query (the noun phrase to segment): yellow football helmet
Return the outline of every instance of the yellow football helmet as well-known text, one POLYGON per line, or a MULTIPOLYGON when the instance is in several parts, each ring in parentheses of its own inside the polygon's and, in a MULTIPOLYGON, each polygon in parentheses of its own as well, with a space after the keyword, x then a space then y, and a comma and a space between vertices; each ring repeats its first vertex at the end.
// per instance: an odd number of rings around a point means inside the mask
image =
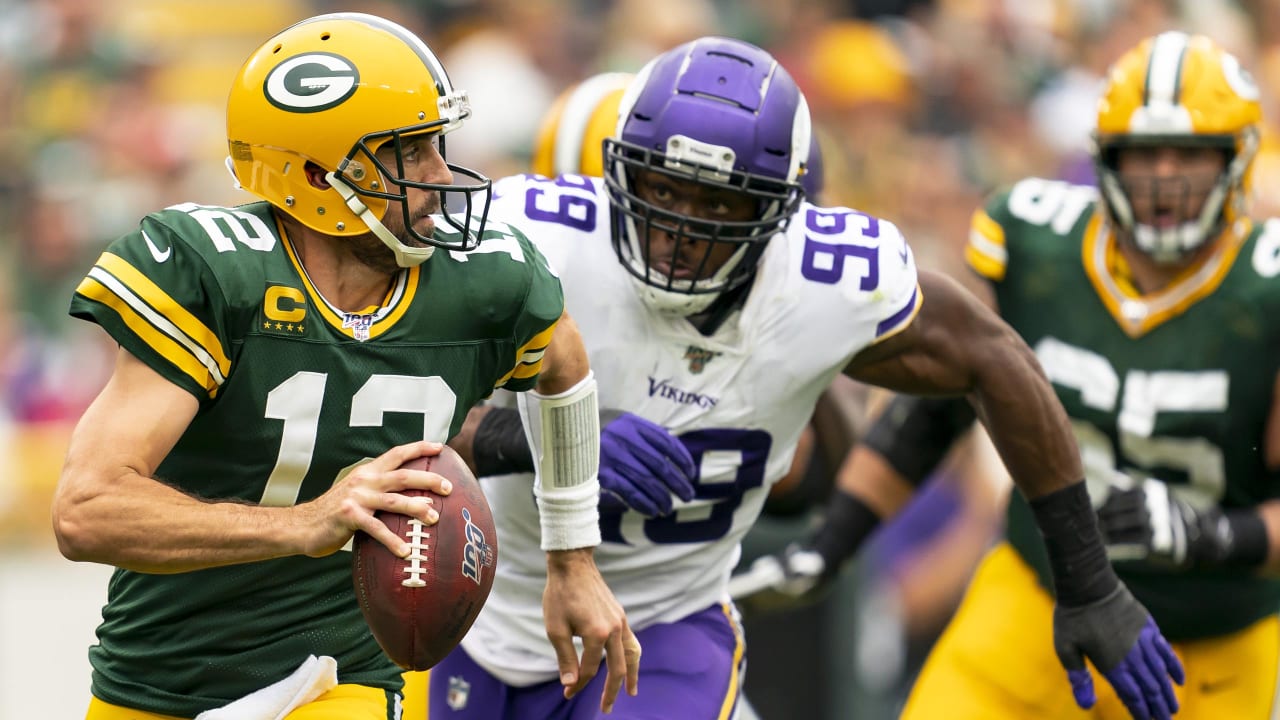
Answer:
POLYGON ((1257 85, 1236 59, 1207 37, 1168 32, 1147 39, 1124 55, 1112 66, 1098 108, 1093 148, 1102 198, 1113 222, 1137 247, 1159 262, 1175 262, 1212 239, 1238 219, 1247 216, 1251 169, 1257 153, 1261 112, 1257 85), (1180 222, 1165 229, 1136 222, 1131 198, 1117 170, 1118 151, 1124 147, 1157 146, 1222 148, 1226 158, 1225 168, 1210 191, 1198 216, 1182 218, 1180 222))
POLYGON ((544 118, 537 133, 532 162, 532 170, 537 174, 552 177, 567 173, 597 177, 603 176, 602 143, 616 128, 619 104, 624 91, 634 77, 632 73, 606 72, 591 77, 564 91, 556 100, 544 118))
POLYGON ((248 58, 233 83, 227 106, 228 165, 240 186, 266 200, 310 228, 330 235, 351 236, 373 231, 396 255, 398 264, 407 267, 426 261, 435 247, 469 251, 478 245, 489 209, 490 180, 474 170, 446 163, 454 176, 454 185, 405 180, 402 144, 407 137, 434 134, 441 156, 445 155, 444 135, 459 127, 471 113, 466 93, 453 88, 437 56, 409 30, 379 17, 357 13, 334 13, 303 20, 271 38, 248 58), (392 203, 403 200, 409 187, 441 193, 443 221, 430 237, 414 231, 407 202, 399 202, 406 233, 427 246, 406 245, 382 224, 392 203), (326 171, 327 189, 311 185, 304 169, 308 162, 326 171), (395 164, 381 164, 374 154, 388 142, 395 143, 395 164), (475 192, 482 195, 478 211, 472 198, 475 192), (456 184, 457 175, 468 176, 468 184, 456 184))

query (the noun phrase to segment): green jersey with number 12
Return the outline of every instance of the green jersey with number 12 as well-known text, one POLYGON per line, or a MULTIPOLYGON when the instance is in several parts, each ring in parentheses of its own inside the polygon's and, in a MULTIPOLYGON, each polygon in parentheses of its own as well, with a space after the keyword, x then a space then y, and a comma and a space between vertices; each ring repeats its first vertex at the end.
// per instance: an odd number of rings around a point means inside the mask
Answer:
MULTIPOLYGON (((972 267, 993 281, 1000 312, 1035 351, 1073 422, 1094 504, 1100 504, 1118 474, 1157 478, 1194 505, 1251 506, 1280 494, 1280 479, 1264 465, 1264 433, 1280 361, 1280 222, 1240 223, 1209 258, 1157 294, 1140 295, 1126 279, 1116 254, 1115 241, 1093 188, 1031 178, 996 196, 974 219, 966 255, 972 267)), ((1118 564, 1118 571, 1170 639, 1181 640, 1231 633, 1280 610, 1280 581, 1241 571, 1153 572, 1118 564)), ((1009 540, 1050 588, 1047 558, 1028 505, 1015 493, 1009 514, 1009 540)))
MULTIPOLYGON (((155 473, 157 478, 197 497, 286 507, 318 497, 354 467, 393 446, 424 438, 442 442, 457 432, 469 408, 498 388, 525 391, 535 383, 544 349, 564 306, 560 285, 540 254, 515 228, 492 223, 478 249, 469 253, 438 250, 426 264, 398 273, 382 306, 351 314, 332 306, 316 291, 267 203, 256 203, 233 209, 183 204, 146 217, 137 231, 112 243, 77 289, 70 313, 98 323, 125 349, 200 400, 199 412, 155 473)), ((297 556, 170 575, 117 570, 111 582, 97 645, 90 650, 94 694, 110 703, 188 718, 284 678, 311 654, 335 657, 340 681, 393 689, 400 687, 400 670, 386 658, 369 633, 354 598, 348 551, 321 558, 297 556)))

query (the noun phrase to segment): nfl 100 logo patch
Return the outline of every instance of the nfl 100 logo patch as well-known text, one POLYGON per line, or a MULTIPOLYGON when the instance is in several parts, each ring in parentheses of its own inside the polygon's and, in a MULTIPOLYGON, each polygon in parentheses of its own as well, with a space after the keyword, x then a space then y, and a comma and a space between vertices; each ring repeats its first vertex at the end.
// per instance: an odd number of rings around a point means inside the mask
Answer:
POLYGON ((692 374, 700 374, 711 360, 721 355, 721 352, 709 350, 692 345, 688 346, 683 358, 689 361, 689 369, 692 374))
POLYGON ((342 327, 345 329, 351 329, 354 339, 363 342, 368 340, 370 336, 370 328, 378 317, 374 314, 368 314, 346 313, 343 318, 342 327))

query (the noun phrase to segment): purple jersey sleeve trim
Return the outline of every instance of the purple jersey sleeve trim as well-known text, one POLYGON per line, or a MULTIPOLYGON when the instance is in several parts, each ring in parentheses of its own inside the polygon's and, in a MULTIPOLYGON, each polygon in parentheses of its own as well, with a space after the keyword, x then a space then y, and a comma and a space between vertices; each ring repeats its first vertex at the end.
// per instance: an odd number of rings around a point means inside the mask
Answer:
POLYGON ((920 294, 918 284, 913 290, 908 302, 898 311, 878 324, 875 335, 877 340, 881 339, 885 336, 900 329, 906 325, 914 315, 920 304, 920 294))

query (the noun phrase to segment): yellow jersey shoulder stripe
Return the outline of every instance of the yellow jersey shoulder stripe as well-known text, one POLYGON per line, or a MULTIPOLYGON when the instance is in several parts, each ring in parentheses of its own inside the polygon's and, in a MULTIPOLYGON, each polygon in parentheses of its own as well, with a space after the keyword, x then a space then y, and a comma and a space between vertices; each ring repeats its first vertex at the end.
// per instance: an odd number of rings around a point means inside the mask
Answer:
POLYGON ((540 373, 545 351, 553 335, 558 322, 558 320, 536 335, 517 350, 515 366, 495 384, 495 388, 499 388, 512 379, 527 379, 540 373))
POLYGON ((230 371, 231 363, 218 337, 211 329, 151 280, 121 257, 109 252, 102 255, 89 275, 99 281, 104 289, 114 293, 140 316, 181 345, 203 365, 207 367, 212 377, 221 385, 230 371))
POLYGON ((131 330, 150 347, 188 376, 199 386, 204 388, 210 397, 214 397, 224 377, 220 373, 216 375, 210 371, 210 366, 202 362, 192 354, 190 347, 181 344, 170 335, 157 329, 156 320, 164 321, 148 308, 144 312, 138 309, 141 304, 133 294, 120 286, 116 280, 98 268, 94 268, 78 287, 76 293, 100 303, 114 310, 131 330))
POLYGON ((975 271, 988 278, 997 281, 1003 280, 1008 260, 1004 228, 988 215, 984 209, 977 209, 972 216, 969 237, 964 253, 966 260, 975 271))

